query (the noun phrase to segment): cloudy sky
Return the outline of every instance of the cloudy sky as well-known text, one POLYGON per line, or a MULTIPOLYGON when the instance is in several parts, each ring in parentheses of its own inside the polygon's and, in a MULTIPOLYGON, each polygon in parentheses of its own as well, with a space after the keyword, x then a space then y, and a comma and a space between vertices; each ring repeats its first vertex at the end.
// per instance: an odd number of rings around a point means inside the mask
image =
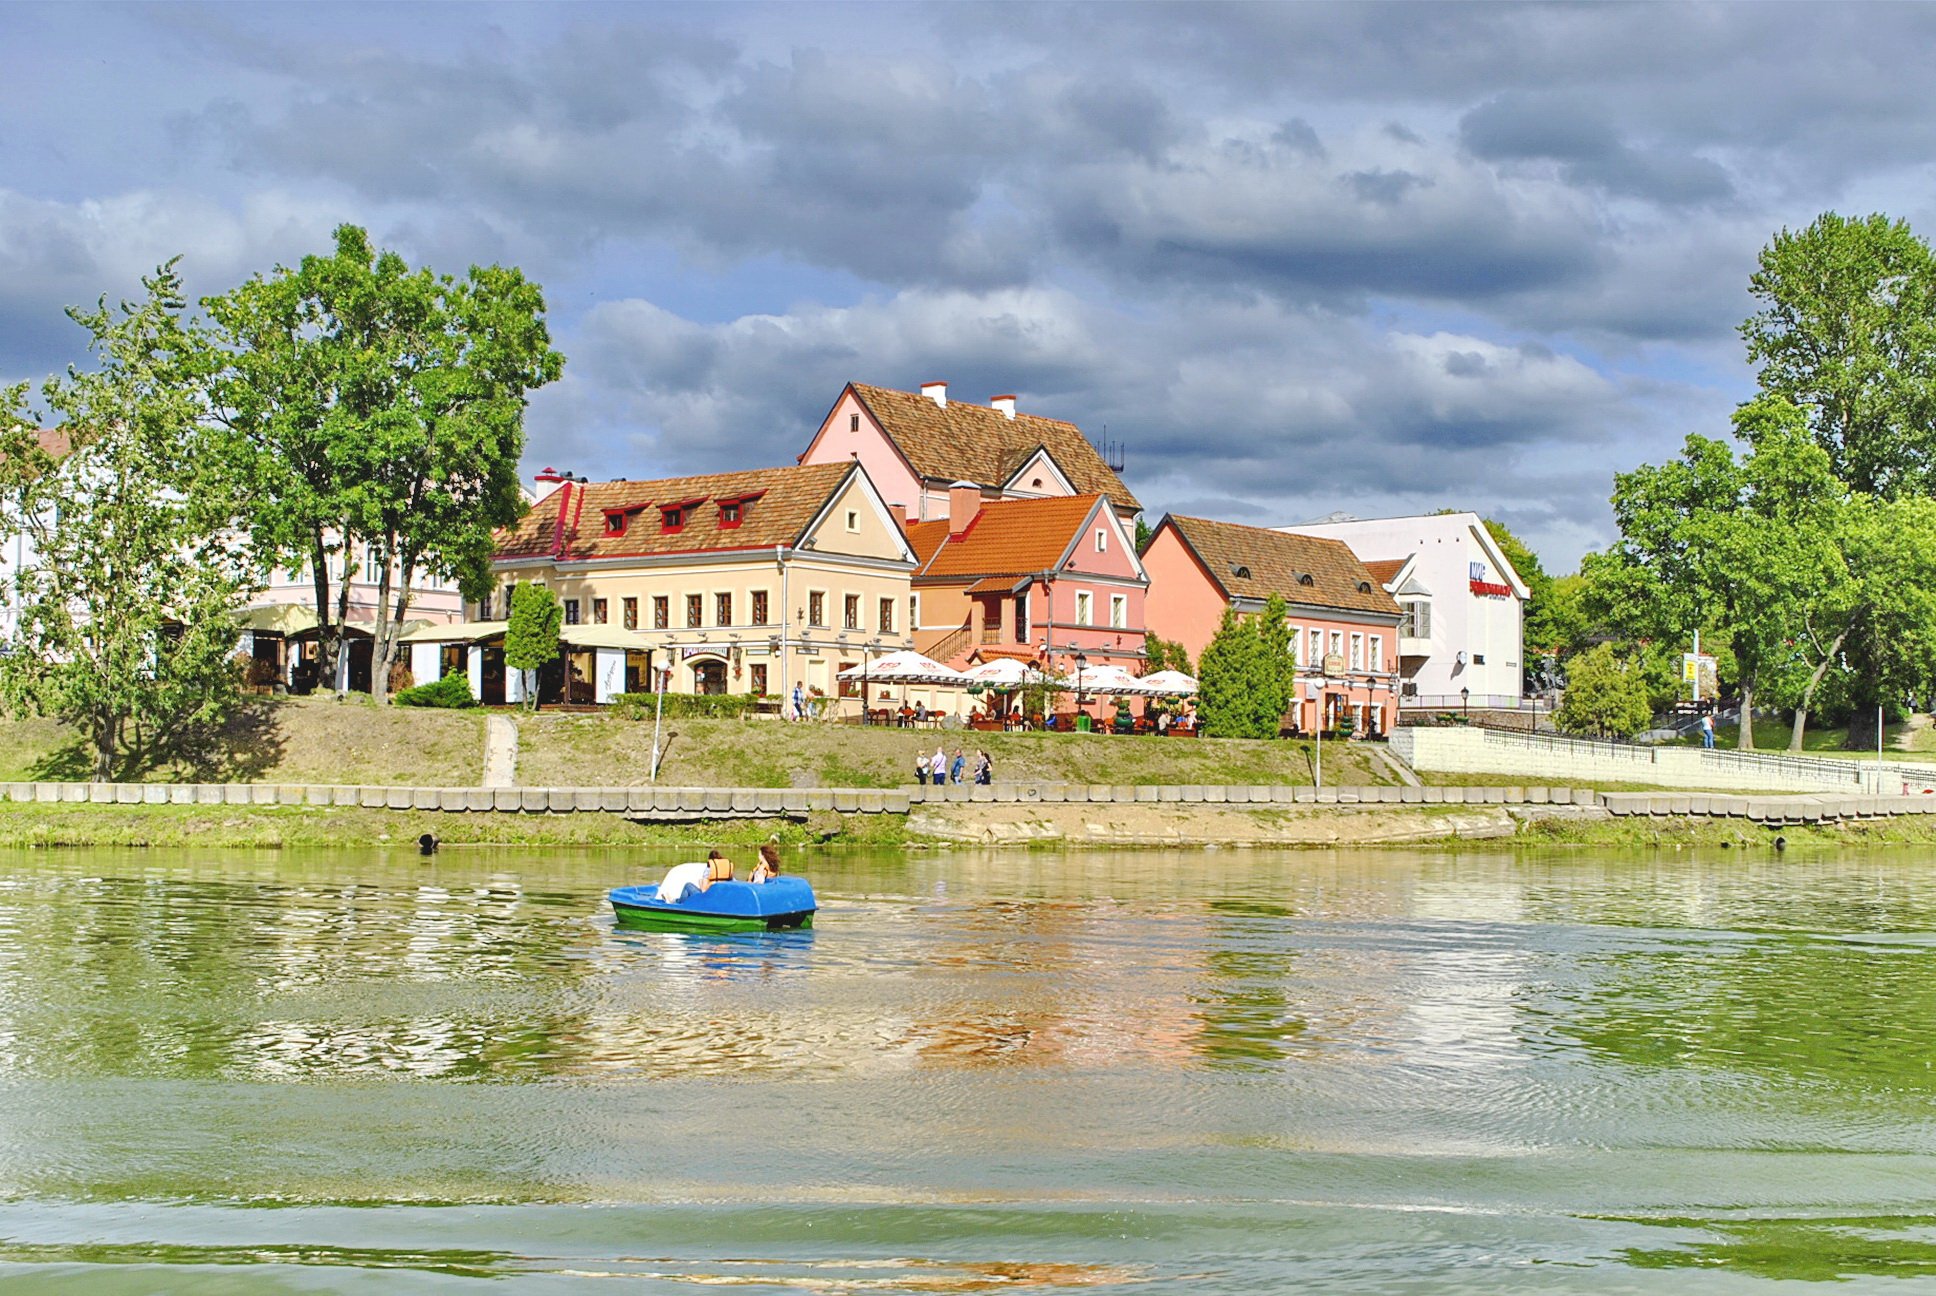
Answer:
POLYGON ((198 293, 326 247, 332 225, 354 220, 414 261, 457 273, 474 261, 516 262, 545 286, 567 377, 534 397, 527 462, 615 477, 790 461, 849 378, 907 389, 942 378, 959 399, 1002 394, 1126 444, 1129 480, 1148 506, 1275 524, 1345 509, 1363 516, 1460 506, 1502 517, 1560 569, 1607 540, 1610 473, 1670 453, 1688 430, 1718 434, 1751 384, 1736 335, 1753 258, 1772 232, 1827 210, 1886 211, 1934 231, 1927 56, 1936 45, 1936 7, 1865 5, 995 5, 89 6, 0 4, 0 378, 37 377, 80 356, 62 305, 133 291, 141 271, 178 252, 198 293))

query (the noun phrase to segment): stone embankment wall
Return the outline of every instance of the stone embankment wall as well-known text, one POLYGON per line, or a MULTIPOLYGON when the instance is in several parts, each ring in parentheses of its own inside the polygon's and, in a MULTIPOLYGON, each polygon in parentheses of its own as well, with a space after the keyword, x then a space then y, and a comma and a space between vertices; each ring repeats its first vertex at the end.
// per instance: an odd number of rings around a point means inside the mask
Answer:
POLYGON ((1830 791, 1873 794, 1917 794, 1936 788, 1936 767, 1681 747, 1654 747, 1464 727, 1397 729, 1390 737, 1390 748, 1421 773, 1489 774, 1600 783, 1612 782, 1705 790, 1780 791, 1830 791))

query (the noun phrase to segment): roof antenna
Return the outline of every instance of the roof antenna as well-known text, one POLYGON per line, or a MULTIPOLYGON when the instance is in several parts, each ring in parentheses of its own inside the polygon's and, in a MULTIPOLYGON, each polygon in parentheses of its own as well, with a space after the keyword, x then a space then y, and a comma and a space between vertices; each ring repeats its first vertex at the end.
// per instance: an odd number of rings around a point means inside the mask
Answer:
POLYGON ((1106 466, 1113 472, 1120 475, 1124 470, 1124 447, 1122 443, 1111 443, 1108 437, 1108 425, 1105 423, 1103 430, 1104 438, 1103 455, 1106 466))

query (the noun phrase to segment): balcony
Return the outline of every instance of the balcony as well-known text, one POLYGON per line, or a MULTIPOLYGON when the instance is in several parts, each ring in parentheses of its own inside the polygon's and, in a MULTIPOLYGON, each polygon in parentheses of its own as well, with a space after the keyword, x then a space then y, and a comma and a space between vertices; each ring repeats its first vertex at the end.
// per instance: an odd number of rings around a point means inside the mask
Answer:
POLYGON ((1405 633, 1402 628, 1398 638, 1398 653, 1401 658, 1428 658, 1432 652, 1432 643, 1429 636, 1421 636, 1405 633))
POLYGON ((1001 626, 983 627, 980 633, 980 644, 985 645, 1000 645, 1009 642, 1001 626))

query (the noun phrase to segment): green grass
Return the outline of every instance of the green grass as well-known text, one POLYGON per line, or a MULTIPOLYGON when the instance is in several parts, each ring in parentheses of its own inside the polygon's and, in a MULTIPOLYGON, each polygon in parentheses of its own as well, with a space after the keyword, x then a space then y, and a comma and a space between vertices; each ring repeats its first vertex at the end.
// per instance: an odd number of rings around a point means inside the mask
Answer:
MULTIPOLYGON (((1936 761, 1936 725, 1928 724, 1928 717, 1919 716, 1904 724, 1885 725, 1883 760, 1936 761)), ((1818 726, 1811 724, 1805 730, 1801 754, 1852 760, 1873 759, 1877 756, 1873 745, 1849 749, 1847 726, 1818 726)), ((1792 734, 1792 721, 1756 721, 1754 751, 1775 754, 1787 754, 1792 734)), ((1739 734, 1737 725, 1720 725, 1716 727, 1717 748, 1738 750, 1739 734)), ((1665 745, 1699 746, 1697 735, 1665 745)))
MULTIPOLYGON (((1307 785, 1313 782, 1309 742, 1161 738, 1091 734, 937 732, 762 720, 684 719, 664 725, 671 736, 658 781, 674 786, 825 787, 898 787, 913 782, 913 759, 942 745, 951 757, 958 746, 966 750, 971 769, 978 749, 989 751, 998 780, 1114 784, 1252 784, 1307 785)), ((648 783, 653 724, 605 714, 540 714, 520 716, 519 783, 530 786, 630 786, 648 783)), ((1360 747, 1328 742, 1324 754, 1326 782, 1381 785, 1392 780, 1360 747)))

